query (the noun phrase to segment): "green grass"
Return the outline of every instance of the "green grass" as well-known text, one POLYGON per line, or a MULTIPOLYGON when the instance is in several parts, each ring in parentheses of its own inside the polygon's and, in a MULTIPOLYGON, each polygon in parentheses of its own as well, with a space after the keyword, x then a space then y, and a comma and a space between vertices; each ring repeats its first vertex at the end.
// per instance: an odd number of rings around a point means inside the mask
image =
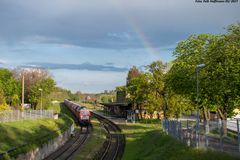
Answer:
POLYGON ((98 119, 93 118, 92 117, 91 122, 93 126, 93 129, 88 140, 84 146, 74 158, 74 159, 79 160, 89 160, 93 159, 96 154, 101 148, 103 144, 106 139, 106 133, 105 129, 100 127, 100 125, 99 121, 96 120, 98 119))
POLYGON ((4 123, 0 123, 0 135, 1 133, 0 140, 0 153, 2 153, 14 148, 16 147, 19 148, 10 154, 15 157, 15 156, 21 153, 24 153, 41 145, 52 139, 60 134, 70 127, 73 122, 73 121, 69 112, 62 105, 56 105, 52 107, 54 108, 61 113, 58 120, 50 119, 27 120, 14 122, 4 123))
POLYGON ((126 136, 126 146, 124 154, 122 160, 142 160, 140 159, 148 160, 234 160, 239 158, 234 157, 225 153, 219 152, 210 151, 202 150, 196 150, 198 149, 188 147, 184 144, 161 132, 160 123, 155 122, 151 124, 142 124, 138 123, 134 124, 121 125, 122 129, 126 136))

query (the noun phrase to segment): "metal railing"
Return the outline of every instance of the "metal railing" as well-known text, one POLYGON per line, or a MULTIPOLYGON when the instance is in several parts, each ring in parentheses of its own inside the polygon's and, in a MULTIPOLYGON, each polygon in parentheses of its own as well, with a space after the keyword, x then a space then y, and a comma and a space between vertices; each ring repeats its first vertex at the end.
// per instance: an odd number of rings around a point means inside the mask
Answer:
POLYGON ((238 119, 225 121, 220 120, 216 121, 205 121, 199 122, 195 119, 196 120, 193 119, 169 120, 166 119, 162 121, 163 131, 167 134, 185 143, 189 146, 192 146, 198 148, 203 148, 207 149, 207 148, 231 153, 235 153, 239 154, 240 152, 240 132, 239 130, 240 126, 239 121, 238 119))
POLYGON ((54 118, 54 111, 52 110, 27 110, 23 111, 17 110, 11 110, 9 111, 4 111, 0 112, 0 123, 6 122, 10 122, 24 120, 40 119, 43 118, 54 118))

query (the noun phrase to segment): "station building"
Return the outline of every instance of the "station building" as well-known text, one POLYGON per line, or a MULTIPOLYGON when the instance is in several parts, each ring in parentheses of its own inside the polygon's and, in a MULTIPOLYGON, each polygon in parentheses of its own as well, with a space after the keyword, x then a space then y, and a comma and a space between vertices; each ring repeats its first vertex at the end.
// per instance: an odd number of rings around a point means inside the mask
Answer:
POLYGON ((129 110, 132 110, 132 106, 131 103, 127 102, 126 99, 126 92, 122 91, 117 91, 116 96, 116 102, 102 103, 101 103, 104 107, 105 110, 111 114, 116 116, 119 117, 123 118, 127 118, 127 113, 128 115, 129 110))

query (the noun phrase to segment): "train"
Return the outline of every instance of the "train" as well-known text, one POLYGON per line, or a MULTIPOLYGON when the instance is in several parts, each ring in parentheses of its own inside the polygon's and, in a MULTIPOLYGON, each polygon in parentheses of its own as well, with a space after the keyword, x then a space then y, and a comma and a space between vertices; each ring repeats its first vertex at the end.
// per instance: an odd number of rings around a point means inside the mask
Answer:
POLYGON ((69 100, 65 99, 64 102, 65 106, 71 111, 78 120, 80 124, 81 127, 89 127, 87 126, 91 125, 91 114, 89 110, 84 106, 82 106, 73 102, 69 100))

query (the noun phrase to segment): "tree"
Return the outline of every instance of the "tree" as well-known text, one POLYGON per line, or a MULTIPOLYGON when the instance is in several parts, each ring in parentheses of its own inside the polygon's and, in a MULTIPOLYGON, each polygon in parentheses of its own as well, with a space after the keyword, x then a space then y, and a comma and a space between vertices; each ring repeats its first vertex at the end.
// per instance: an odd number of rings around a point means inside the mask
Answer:
POLYGON ((235 24, 231 25, 227 28, 227 33, 221 36, 215 43, 210 46, 208 54, 208 58, 206 62, 205 86, 208 88, 205 90, 206 98, 209 98, 214 105, 217 106, 217 110, 222 120, 226 120, 228 116, 233 115, 233 110, 240 105, 239 101, 240 97, 240 23, 235 24))
MULTIPOLYGON (((165 112, 166 112, 167 105, 166 98, 166 93, 164 81, 164 74, 166 70, 166 64, 160 61, 155 61, 146 67, 151 75, 152 75, 151 88, 153 89, 152 94, 154 94, 155 98, 150 98, 155 106, 154 108, 157 110, 159 110, 165 106, 164 112, 164 116, 166 116, 165 112), (159 101, 163 103, 155 103, 159 101)), ((160 117, 160 115, 157 116, 160 117)))
POLYGON ((41 81, 46 79, 51 78, 51 77, 50 73, 46 70, 44 69, 35 68, 33 69, 17 69, 13 70, 13 74, 14 78, 18 80, 20 82, 22 81, 22 77, 24 74, 25 91, 25 102, 30 102, 29 99, 29 95, 33 86, 34 86, 41 81))
MULTIPOLYGON (((152 107, 152 105, 150 105, 150 101, 149 100, 148 102, 149 95, 151 92, 151 87, 150 83, 152 79, 152 75, 148 73, 141 73, 136 77, 131 80, 127 87, 128 99, 133 105, 133 108, 136 109, 140 110, 140 113, 141 113, 144 108, 150 111, 150 107, 152 107), (149 104, 147 103, 149 102, 149 104)), ((140 114, 140 118, 141 118, 142 115, 140 114)))
MULTIPOLYGON (((213 108, 217 110, 222 120, 226 120, 227 116, 232 114, 234 108, 239 106, 240 70, 240 32, 240 23, 229 26, 226 34, 216 36, 207 34, 195 35, 190 36, 189 38, 179 43, 174 53, 176 58, 171 69, 167 75, 166 80, 167 85, 177 94, 183 95, 190 98, 192 102, 199 105, 205 119, 205 120, 209 120, 209 110, 213 108), (195 89, 196 81, 196 74, 195 76, 196 64, 205 64, 205 67, 199 71, 199 97, 198 102, 195 101, 196 93, 195 89)), ((226 130, 226 124, 224 124, 225 132, 226 130)))
MULTIPOLYGON (((55 84, 54 80, 52 79, 50 74, 47 70, 34 68, 36 69, 30 69, 26 70, 22 69, 17 69, 13 71, 13 73, 14 77, 20 81, 21 81, 23 75, 24 75, 25 85, 25 102, 30 102, 34 110, 35 108, 36 110, 37 105, 40 100, 41 97, 40 96, 41 92, 39 90, 40 88, 43 89, 43 98, 48 99, 47 96, 48 95, 54 90, 55 84)), ((46 101, 46 102, 46 104, 50 104, 47 101, 50 101, 50 99, 46 101)), ((43 100, 44 102, 45 102, 45 100, 43 100)))
POLYGON ((3 93, 2 93, 6 99, 8 103, 12 103, 11 102, 12 97, 16 94, 16 95, 20 95, 21 91, 21 87, 19 82, 16 80, 15 80, 11 71, 7 69, 0 69, 0 86, 1 88, 3 93))
POLYGON ((21 102, 18 95, 14 94, 14 97, 13 95, 11 106, 15 108, 13 109, 20 109, 20 104, 21 102))
POLYGON ((134 66, 131 68, 130 69, 128 72, 127 81, 126 82, 126 86, 128 86, 132 79, 138 77, 140 75, 140 71, 138 70, 136 66, 134 66))
POLYGON ((43 97, 42 96, 43 100, 43 103, 44 101, 46 105, 49 104, 50 98, 49 100, 47 96, 54 90, 55 84, 54 80, 53 79, 49 77, 50 78, 44 79, 36 83, 35 85, 31 87, 30 94, 28 96, 29 101, 32 105, 32 106, 35 110, 37 106, 41 99, 41 91, 38 89, 42 89, 43 97))
POLYGON ((7 104, 5 100, 5 98, 3 94, 3 92, 0 88, 0 111, 9 110, 10 108, 7 104))

